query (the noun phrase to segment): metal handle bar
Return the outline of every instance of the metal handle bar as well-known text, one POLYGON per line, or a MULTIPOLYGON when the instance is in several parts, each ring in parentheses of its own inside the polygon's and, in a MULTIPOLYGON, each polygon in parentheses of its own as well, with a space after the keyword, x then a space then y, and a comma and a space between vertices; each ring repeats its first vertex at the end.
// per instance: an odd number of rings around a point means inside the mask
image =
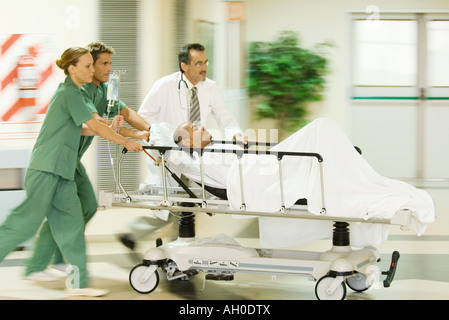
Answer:
POLYGON ((177 151, 196 152, 202 156, 203 152, 226 153, 232 153, 236 154, 240 158, 244 154, 260 154, 275 155, 278 159, 282 159, 285 156, 294 156, 315 157, 319 162, 323 162, 323 158, 319 153, 301 152, 275 151, 271 150, 252 150, 242 149, 238 150, 226 149, 220 149, 204 148, 206 149, 198 148, 175 147, 159 146, 143 146, 144 149, 150 149, 157 150, 162 153, 164 153, 167 151, 177 151))

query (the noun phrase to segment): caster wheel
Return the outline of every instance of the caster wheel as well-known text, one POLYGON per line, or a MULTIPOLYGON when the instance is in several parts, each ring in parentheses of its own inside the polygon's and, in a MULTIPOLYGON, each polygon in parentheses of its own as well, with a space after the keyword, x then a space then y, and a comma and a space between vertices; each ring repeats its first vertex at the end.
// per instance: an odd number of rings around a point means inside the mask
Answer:
POLYGON ((338 286, 332 294, 329 294, 328 289, 335 279, 334 277, 328 276, 323 276, 317 283, 315 287, 315 291, 316 297, 320 300, 344 300, 344 299, 346 295, 346 287, 344 283, 344 281, 339 285, 338 286))
POLYGON ((370 288, 372 284, 368 284, 368 280, 365 274, 358 273, 357 274, 353 276, 346 279, 346 283, 351 290, 358 292, 362 292, 370 288))
POLYGON ((141 264, 134 267, 130 272, 129 281, 131 285, 134 290, 140 293, 145 294, 152 292, 157 286, 159 282, 159 276, 157 271, 155 271, 147 278, 149 279, 143 280, 142 278, 149 267, 141 264))

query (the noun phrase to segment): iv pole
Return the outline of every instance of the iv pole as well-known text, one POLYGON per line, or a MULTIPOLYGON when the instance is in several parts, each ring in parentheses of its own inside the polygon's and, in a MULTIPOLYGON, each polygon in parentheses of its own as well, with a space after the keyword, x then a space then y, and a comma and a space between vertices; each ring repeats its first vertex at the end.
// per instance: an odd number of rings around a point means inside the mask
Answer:
MULTIPOLYGON (((127 72, 123 70, 114 70, 110 73, 109 77, 107 93, 108 106, 107 110, 108 118, 112 107, 113 107, 116 101, 117 104, 117 115, 120 115, 120 79, 121 75, 125 74, 127 72)), ((115 179, 115 192, 119 193, 121 189, 120 181, 121 177, 120 176, 119 162, 120 152, 119 147, 120 146, 116 145, 116 157, 115 170, 113 164, 111 169, 117 173, 113 176, 117 179, 115 179)), ((117 126, 117 133, 119 133, 119 129, 117 126)))

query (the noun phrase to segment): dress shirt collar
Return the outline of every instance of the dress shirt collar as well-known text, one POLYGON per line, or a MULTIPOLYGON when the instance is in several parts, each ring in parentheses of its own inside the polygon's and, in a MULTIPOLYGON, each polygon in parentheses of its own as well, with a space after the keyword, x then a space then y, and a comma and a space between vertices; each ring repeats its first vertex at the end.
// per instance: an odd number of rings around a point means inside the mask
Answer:
POLYGON ((189 92, 191 92, 191 89, 194 87, 195 87, 199 88, 201 84, 201 82, 204 82, 202 81, 201 81, 194 86, 190 81, 189 81, 185 75, 185 74, 182 75, 183 81, 184 79, 187 85, 188 90, 189 88, 189 92))
POLYGON ((187 85, 187 87, 189 90, 190 91, 194 86, 188 79, 185 75, 184 73, 182 76, 185 81, 187 85))

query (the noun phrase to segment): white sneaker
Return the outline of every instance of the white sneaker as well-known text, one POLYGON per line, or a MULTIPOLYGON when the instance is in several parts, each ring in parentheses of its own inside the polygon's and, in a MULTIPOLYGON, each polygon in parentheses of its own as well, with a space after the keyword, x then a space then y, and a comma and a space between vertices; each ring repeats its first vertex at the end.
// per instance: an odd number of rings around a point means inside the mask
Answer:
POLYGON ((67 270, 69 270, 66 268, 70 267, 70 264, 66 264, 62 263, 60 264, 56 264, 52 266, 53 269, 63 272, 67 274, 68 274, 67 270))
POLYGON ((44 282, 48 282, 57 281, 61 279, 45 271, 37 271, 39 272, 34 272, 24 277, 24 279, 28 280, 44 282))
POLYGON ((70 296, 74 297, 79 296, 94 297, 98 297, 103 296, 109 293, 109 291, 107 290, 91 288, 80 288, 78 289, 67 289, 67 294, 70 296))

